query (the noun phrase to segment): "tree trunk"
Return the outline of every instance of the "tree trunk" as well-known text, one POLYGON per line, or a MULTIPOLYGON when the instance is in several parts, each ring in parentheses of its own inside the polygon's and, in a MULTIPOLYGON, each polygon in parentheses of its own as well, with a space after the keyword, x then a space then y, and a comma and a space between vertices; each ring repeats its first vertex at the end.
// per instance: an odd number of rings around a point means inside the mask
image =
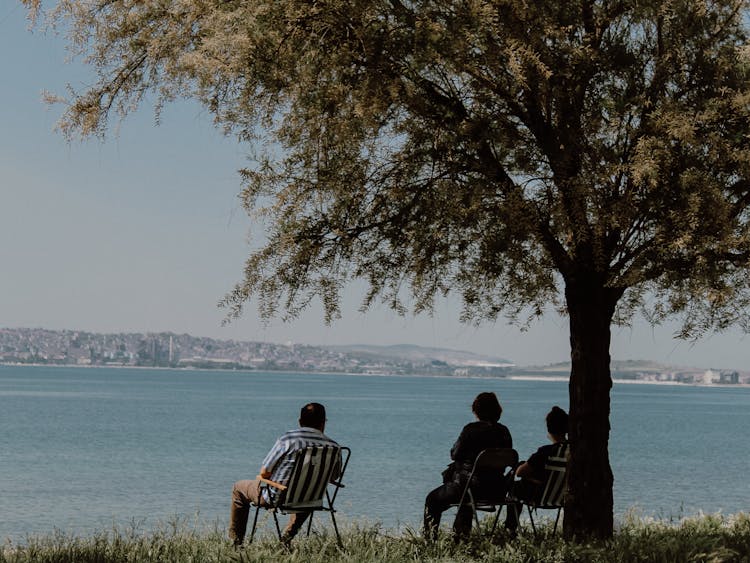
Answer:
POLYGON ((622 292, 605 287, 595 281, 568 281, 566 285, 566 298, 570 323, 571 361, 572 365, 569 386, 570 403, 569 436, 571 444, 563 528, 565 537, 569 539, 606 538, 613 534, 613 478, 608 453, 611 376, 610 369, 610 326, 616 304, 622 292))

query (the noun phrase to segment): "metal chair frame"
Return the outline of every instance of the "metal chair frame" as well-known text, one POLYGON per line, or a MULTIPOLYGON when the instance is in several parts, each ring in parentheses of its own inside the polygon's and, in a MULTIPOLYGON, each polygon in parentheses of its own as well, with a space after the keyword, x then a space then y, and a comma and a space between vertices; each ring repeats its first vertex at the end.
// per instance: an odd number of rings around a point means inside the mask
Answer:
POLYGON ((271 511, 279 539, 282 540, 282 534, 278 519, 278 511, 285 514, 309 512, 306 535, 310 535, 314 512, 324 511, 330 514, 338 545, 342 544, 335 517, 334 505, 339 489, 344 488, 342 481, 351 455, 351 448, 339 446, 310 446, 297 451, 289 482, 285 485, 258 476, 261 493, 275 491, 269 497, 273 499, 270 504, 257 504, 249 543, 252 543, 256 529, 260 508, 271 511), (323 474, 314 475, 322 457, 330 463, 322 468, 323 474), (341 466, 337 477, 332 479, 336 466, 341 466), (309 491, 310 484, 318 490, 309 491), (333 487, 333 491, 329 493, 329 485, 333 487))
POLYGON ((472 489, 472 481, 476 472, 482 470, 498 470, 498 480, 506 479, 505 472, 506 468, 514 469, 518 463, 518 452, 511 448, 489 448, 480 452, 475 461, 459 502, 456 506, 460 507, 469 504, 472 508, 474 519, 478 529, 479 525, 478 511, 491 512, 496 512, 491 531, 491 536, 495 532, 502 506, 506 506, 506 510, 517 510, 515 502, 507 497, 507 491, 503 494, 503 498, 492 498, 488 499, 477 497, 472 489), (465 502, 468 496, 468 503, 465 502))

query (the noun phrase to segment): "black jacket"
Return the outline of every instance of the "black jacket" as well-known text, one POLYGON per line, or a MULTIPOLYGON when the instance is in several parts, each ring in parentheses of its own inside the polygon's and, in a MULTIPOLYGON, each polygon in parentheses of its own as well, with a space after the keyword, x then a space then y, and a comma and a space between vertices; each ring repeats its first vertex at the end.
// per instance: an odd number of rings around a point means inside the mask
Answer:
POLYGON ((451 449, 451 459, 459 463, 472 465, 480 452, 487 448, 512 448, 512 438, 508 429, 498 422, 477 421, 468 424, 464 427, 460 435, 451 449))
MULTIPOLYGON (((488 448, 512 448, 512 438, 508 428, 498 422, 478 421, 468 424, 463 428, 450 453, 453 462, 444 473, 444 483, 453 482, 463 484, 471 472, 474 462, 481 451, 488 448)), ((480 483, 485 482, 497 477, 496 475, 481 475, 477 476, 480 483)))

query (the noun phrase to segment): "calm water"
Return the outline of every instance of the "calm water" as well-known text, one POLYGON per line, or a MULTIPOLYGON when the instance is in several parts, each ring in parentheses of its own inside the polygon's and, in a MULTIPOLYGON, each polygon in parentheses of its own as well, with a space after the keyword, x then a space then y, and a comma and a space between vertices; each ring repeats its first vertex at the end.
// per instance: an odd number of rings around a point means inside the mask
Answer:
MULTIPOLYGON (((413 377, 379 377, 117 369, 18 367, 0 366, 0 537, 22 541, 26 534, 49 533, 55 528, 81 534, 136 522, 143 531, 180 516, 226 527, 231 485, 237 479, 254 477, 265 454, 280 433, 295 426, 300 405, 319 400, 328 407, 328 434, 354 450, 344 489, 337 500, 343 519, 379 521, 389 528, 418 524, 425 494, 440 482, 440 472, 448 461, 448 451, 464 423, 471 421, 470 404, 477 392, 488 390, 498 392, 505 409, 502 420, 509 428, 522 459, 547 440, 543 417, 553 403, 567 409, 567 383, 413 377)), ((610 454, 615 477, 615 510, 618 516, 635 507, 643 514, 665 518, 709 512, 731 513, 750 510, 750 452, 745 431, 750 427, 750 388, 709 388, 621 384, 614 387, 610 454)))

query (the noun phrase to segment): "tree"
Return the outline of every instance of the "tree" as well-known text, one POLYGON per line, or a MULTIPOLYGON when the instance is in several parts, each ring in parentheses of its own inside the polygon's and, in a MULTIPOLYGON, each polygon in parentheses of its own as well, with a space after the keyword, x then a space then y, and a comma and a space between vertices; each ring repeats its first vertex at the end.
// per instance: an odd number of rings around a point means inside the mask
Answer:
MULTIPOLYGON (((72 95, 60 125, 66 136, 104 135, 113 112, 124 116, 155 93, 157 110, 178 97, 196 98, 212 112, 218 126, 260 152, 255 166, 244 171, 243 205, 267 230, 267 239, 247 260, 244 278, 223 301, 236 316, 250 297, 258 297, 262 316, 294 317, 314 299, 322 299, 328 322, 339 316, 339 288, 356 278, 369 283, 362 307, 381 300, 400 312, 429 310, 435 298, 453 291, 462 296, 464 321, 480 322, 503 315, 522 323, 552 306, 569 314, 572 368, 570 378, 571 455, 564 527, 566 536, 610 536, 613 528, 612 474, 608 456, 610 397, 610 326, 643 311, 654 323, 674 314, 684 321, 682 337, 739 323, 748 330, 750 243, 750 98, 747 2, 730 0, 584 0, 533 2, 503 0, 60 0, 47 16, 67 23, 70 44, 99 73, 96 84, 72 95)), ((36 15, 41 0, 23 0, 36 15)))

